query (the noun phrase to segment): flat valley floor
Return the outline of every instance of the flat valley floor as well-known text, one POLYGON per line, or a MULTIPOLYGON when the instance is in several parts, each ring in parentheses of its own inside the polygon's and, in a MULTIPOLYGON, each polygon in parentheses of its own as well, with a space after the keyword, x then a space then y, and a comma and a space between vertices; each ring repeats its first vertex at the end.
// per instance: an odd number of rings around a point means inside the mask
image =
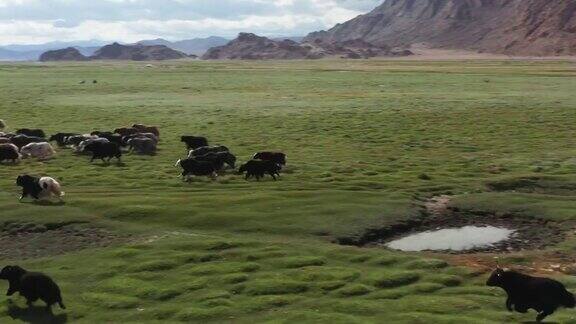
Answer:
MULTIPOLYGON (((247 62, 88 63, 70 64, 0 64, 0 116, 12 131, 19 128, 43 128, 47 133, 104 130, 141 123, 160 127, 161 139, 157 156, 125 155, 122 164, 89 163, 89 157, 64 149, 48 162, 28 158, 18 165, 0 164, 0 264, 15 264, 51 275, 61 286, 67 311, 56 309, 48 320, 40 303, 29 311, 21 297, 0 297, 0 323, 179 323, 494 323, 532 321, 536 315, 507 313, 503 291, 483 286, 490 268, 497 264, 557 278, 575 292, 576 208, 576 65, 569 61, 489 60, 433 61, 341 61, 247 62), (532 244, 534 250, 518 246, 509 252, 466 254, 400 253, 373 245, 365 247, 343 246, 337 242, 357 242, 371 230, 385 230, 421 217, 432 197, 441 197, 459 217, 509 217, 522 226, 523 221, 554 225, 558 230, 532 244), (186 183, 177 178, 181 171, 173 164, 187 154, 180 135, 205 135, 211 143, 227 145, 243 164, 257 151, 272 150, 286 152, 289 162, 280 180, 249 181, 229 170, 215 181, 202 178, 186 183), (65 205, 19 203, 15 178, 23 173, 59 178, 66 192, 65 205)), ((550 320, 563 323, 576 323, 574 310, 560 310, 550 320)), ((0 282, 0 289, 7 289, 7 282, 0 282)))

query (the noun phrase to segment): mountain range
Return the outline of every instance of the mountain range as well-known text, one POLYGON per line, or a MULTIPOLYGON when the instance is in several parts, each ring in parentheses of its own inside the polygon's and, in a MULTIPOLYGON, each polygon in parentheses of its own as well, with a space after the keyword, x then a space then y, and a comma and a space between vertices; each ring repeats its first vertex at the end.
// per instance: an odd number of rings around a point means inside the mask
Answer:
MULTIPOLYGON (((52 42, 43 44, 25 45, 12 45, 0 46, 0 60, 21 61, 31 60, 32 61, 39 60, 40 56, 45 52, 73 48, 77 49, 81 54, 88 57, 94 55, 101 47, 115 42, 108 42, 91 40, 93 41, 63 42, 52 42)), ((147 40, 140 41, 134 44, 151 46, 156 45, 163 45, 167 47, 184 53, 190 55, 202 56, 209 48, 226 44, 230 40, 220 37, 214 37, 192 39, 172 42, 163 39, 147 40)))
MULTIPOLYGON (((236 59, 240 58, 261 59, 304 58, 336 56, 353 58, 410 54, 405 50, 415 44, 433 48, 467 50, 516 56, 547 56, 576 55, 576 0, 386 0, 372 11, 324 31, 313 32, 304 38, 294 37, 288 40, 263 38, 249 33, 241 33, 239 38, 231 42, 221 37, 198 38, 173 42, 164 39, 146 40, 131 45, 162 46, 188 55, 201 56, 210 59, 236 59)), ((22 45, 0 46, 0 60, 36 60, 43 51, 73 47, 84 56, 93 56, 104 42, 89 41, 70 43, 51 43, 39 45, 22 45)), ((77 53, 67 50, 62 57, 79 57, 77 53)), ((159 52, 166 50, 157 48, 143 55, 145 56, 159 52)), ((161 56, 172 57, 174 53, 165 52, 161 56)))
POLYGON ((115 43, 103 46, 93 53, 93 55, 87 56, 83 55, 77 48, 71 47, 63 49, 47 51, 40 56, 39 60, 43 62, 66 61, 112 60, 150 61, 170 60, 188 58, 187 54, 173 49, 164 45, 155 45, 133 44, 126 45, 115 42, 115 43))
POLYGON ((423 43, 435 48, 460 49, 520 56, 539 56, 576 55, 576 0, 388 0, 372 11, 325 31, 310 33, 304 41, 338 42, 359 39, 378 45, 385 45, 395 47, 423 43))

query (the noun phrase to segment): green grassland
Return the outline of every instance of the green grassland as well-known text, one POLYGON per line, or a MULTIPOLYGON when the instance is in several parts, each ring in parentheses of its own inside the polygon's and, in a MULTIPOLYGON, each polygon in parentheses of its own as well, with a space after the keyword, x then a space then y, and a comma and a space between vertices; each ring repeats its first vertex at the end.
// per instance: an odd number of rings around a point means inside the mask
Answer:
MULTIPOLYGON (((50 274, 61 284, 68 311, 55 310, 54 322, 87 323, 255 322, 286 323, 458 323, 521 322, 536 317, 505 312, 503 292, 483 286, 487 274, 446 263, 441 255, 399 253, 380 248, 343 247, 332 243, 336 237, 360 235, 367 229, 384 227, 415 216, 415 201, 439 194, 455 195, 454 204, 461 208, 511 212, 523 217, 540 217, 560 222, 570 230, 576 217, 576 142, 574 138, 576 119, 576 66, 571 62, 531 61, 410 62, 369 60, 365 61, 269 62, 169 62, 146 68, 144 63, 0 64, 0 116, 12 130, 23 127, 42 128, 49 133, 109 130, 137 122, 158 126, 162 133, 157 156, 126 155, 122 164, 89 163, 89 158, 59 148, 57 158, 43 162, 28 159, 16 166, 0 164, 0 222, 47 223, 76 222, 134 236, 129 243, 30 260, 2 260, 2 264, 15 263, 50 274), (178 136, 185 134, 208 136, 212 144, 226 144, 243 162, 259 150, 279 150, 288 154, 288 166, 279 181, 248 182, 231 171, 215 180, 201 179, 183 183, 174 162, 187 154, 178 136), (61 180, 67 195, 65 206, 19 204, 15 177, 22 173, 49 175, 61 180), (98 84, 78 82, 96 79, 98 84)), ((46 321, 40 308, 27 311, 21 298, 0 298, 0 323, 46 321)), ((570 239, 547 250, 570 254, 576 250, 576 240, 570 239)), ((551 319, 565 323, 576 323, 576 313, 564 309, 551 319)), ((576 279, 560 275, 559 279, 576 290, 576 279)), ((525 262, 536 254, 528 253, 525 262)))

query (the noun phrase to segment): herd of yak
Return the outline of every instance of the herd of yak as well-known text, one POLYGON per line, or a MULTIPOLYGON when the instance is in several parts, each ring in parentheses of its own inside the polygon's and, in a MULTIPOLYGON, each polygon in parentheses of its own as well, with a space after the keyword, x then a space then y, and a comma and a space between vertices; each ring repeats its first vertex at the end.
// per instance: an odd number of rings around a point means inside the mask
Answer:
MULTIPOLYGON (((123 146, 142 154, 155 154, 160 135, 157 128, 136 124, 129 128, 120 128, 110 132, 94 132, 85 135, 69 133, 59 133, 52 136, 47 140, 44 131, 36 129, 21 129, 12 134, 0 133, 0 162, 11 159, 14 164, 24 156, 48 158, 55 153, 49 142, 54 141, 61 147, 71 146, 78 152, 88 152, 92 154, 92 161, 99 159, 109 162, 112 158, 121 159, 123 146)), ((506 309, 523 313, 533 309, 538 312, 537 319, 538 323, 556 311, 559 307, 574 308, 576 304, 575 296, 568 291, 562 283, 552 279, 529 276, 515 271, 505 270, 498 267, 491 275, 486 283, 489 287, 501 287, 507 294, 506 309)), ((206 138, 194 136, 181 136, 181 142, 185 143, 189 153, 186 158, 178 160, 176 164, 183 169, 182 176, 185 180, 192 176, 204 176, 215 177, 226 167, 235 168, 236 158, 225 146, 209 146, 206 138)), ((0 273, 0 279, 9 281, 8 297, 17 292, 25 298, 29 306, 41 299, 47 306, 47 310, 50 314, 54 303, 65 309, 59 286, 48 276, 42 273, 28 271, 18 266, 3 267, 0 273)), ((255 154, 253 159, 240 167, 239 172, 246 173, 246 179, 253 177, 260 179, 267 173, 275 179, 286 162, 285 154, 277 152, 261 152, 255 154)), ((23 188, 22 199, 28 195, 38 200, 42 195, 55 196, 60 198, 64 195, 57 180, 47 177, 38 178, 27 175, 20 175, 17 180, 17 185, 23 188)), ((5 121, 0 120, 0 131, 6 127, 5 121)))
MULTIPOLYGON (((91 162, 98 160, 108 163, 114 158, 120 162, 124 151, 133 152, 140 154, 152 155, 156 154, 158 144, 160 140, 160 133, 158 127, 135 124, 131 127, 118 128, 113 131, 94 131, 89 134, 65 133, 58 133, 47 138, 46 133, 40 129, 20 129, 12 133, 0 132, 0 162, 9 161, 16 163, 23 158, 31 157, 41 159, 49 159, 56 153, 51 143, 55 141, 59 148, 70 147, 78 154, 92 154, 91 162)), ((209 146, 207 138, 196 136, 181 136, 181 142, 185 143, 189 152, 186 158, 178 160, 176 166, 183 168, 182 177, 188 181, 193 176, 206 176, 214 178, 227 167, 235 169, 236 158, 226 146, 209 146)), ((275 180, 286 163, 286 154, 279 152, 257 152, 252 159, 239 168, 239 173, 244 174, 246 179, 253 178, 259 180, 268 174, 275 180)), ((0 129, 6 124, 0 120, 0 129)))

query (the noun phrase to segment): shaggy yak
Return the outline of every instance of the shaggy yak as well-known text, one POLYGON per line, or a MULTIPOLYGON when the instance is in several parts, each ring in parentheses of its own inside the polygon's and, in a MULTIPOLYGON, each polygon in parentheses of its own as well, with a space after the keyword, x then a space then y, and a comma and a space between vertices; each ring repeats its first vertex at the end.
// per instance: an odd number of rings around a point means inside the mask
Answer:
POLYGON ((191 136, 181 136, 181 142, 182 142, 186 144, 188 150, 193 150, 201 147, 208 146, 208 141, 205 137, 191 136))
POLYGON ((130 151, 134 151, 139 154, 143 154, 154 155, 156 152, 157 148, 156 144, 157 144, 154 140, 146 137, 137 137, 135 138, 131 138, 127 143, 129 147, 130 151))
POLYGON ((100 137, 93 135, 86 134, 82 135, 76 135, 68 137, 65 140, 65 145, 68 145, 76 147, 82 142, 86 140, 99 138, 100 137))
POLYGON ((227 164, 230 168, 234 169, 237 159, 234 155, 229 152, 220 152, 216 153, 209 153, 205 155, 193 157, 190 157, 199 161, 203 161, 212 163, 217 170, 221 170, 224 169, 224 164, 227 164))
POLYGON ((44 198, 49 198, 53 196, 57 197, 61 202, 65 193, 61 190, 61 186, 55 179, 48 177, 42 177, 40 178, 27 175, 22 175, 17 177, 16 184, 23 188, 22 195, 20 198, 20 201, 29 196, 36 200, 44 198))
POLYGON ((286 154, 279 152, 258 152, 260 153, 256 153, 253 157, 254 160, 263 160, 275 162, 275 163, 283 166, 286 165, 286 154))
POLYGON ((40 159, 46 159, 50 158, 56 154, 56 153, 52 145, 47 142, 41 143, 31 143, 21 148, 21 153, 23 157, 32 157, 40 159))
POLYGON ((114 133, 118 134, 124 137, 125 136, 135 134, 140 132, 136 129, 134 128, 118 128, 114 130, 114 133))
POLYGON ((160 133, 158 127, 152 126, 148 126, 140 124, 135 124, 131 127, 136 129, 141 133, 151 133, 155 135, 159 140, 160 137, 160 133))
POLYGON ((18 266, 5 266, 0 273, 0 279, 9 281, 9 287, 6 295, 11 296, 18 291, 21 295, 26 298, 29 307, 39 299, 45 302, 48 312, 52 312, 52 305, 57 303, 62 309, 66 308, 63 302, 59 286, 48 276, 42 273, 34 272, 29 272, 18 266))
POLYGON ((24 135, 17 135, 11 138, 12 143, 16 145, 17 147, 21 148, 31 143, 39 143, 46 142, 46 139, 41 137, 36 137, 24 135))
POLYGON ((0 144, 0 162, 2 162, 5 160, 10 160, 14 163, 16 163, 22 159, 22 157, 16 145, 8 143, 4 143, 6 144, 0 144))
POLYGON ((276 176, 280 176, 281 167, 277 164, 271 161, 251 160, 245 164, 240 167, 239 172, 241 174, 246 172, 245 180, 247 180, 252 177, 255 177, 259 181, 267 172, 274 180, 278 180, 276 176))
POLYGON ((78 135, 80 134, 72 133, 59 133, 52 135, 49 139, 50 142, 55 141, 56 141, 57 145, 61 147, 65 146, 67 138, 78 135))
POLYGON ((46 138, 45 132, 43 130, 39 129, 29 129, 23 128, 25 129, 20 129, 16 131, 16 134, 30 136, 28 137, 33 137, 46 138))
POLYGON ((112 158, 116 158, 121 163, 122 152, 118 144, 114 143, 107 142, 107 143, 94 142, 89 144, 84 147, 84 151, 93 153, 93 155, 90 162, 92 162, 96 159, 101 159, 104 163, 106 158, 108 158, 108 164, 112 158))
POLYGON ((218 175, 217 174, 218 169, 210 162, 203 161, 199 161, 194 159, 181 159, 177 161, 175 166, 180 166, 183 170, 181 175, 184 180, 190 181, 190 176, 208 176, 215 180, 218 175))
POLYGON ((199 156, 203 156, 211 153, 215 153, 230 152, 230 151, 226 146, 220 145, 218 146, 205 146, 194 149, 189 152, 188 158, 198 157, 199 156))
POLYGON ((549 315, 551 315, 560 307, 575 308, 576 302, 574 295, 566 290, 563 284, 557 281, 552 279, 528 276, 514 271, 506 271, 498 267, 491 275, 487 282, 488 286, 502 288, 507 293, 506 308, 510 311, 514 310, 521 313, 526 313, 529 309, 533 309, 538 312, 536 320, 540 322, 549 315))

